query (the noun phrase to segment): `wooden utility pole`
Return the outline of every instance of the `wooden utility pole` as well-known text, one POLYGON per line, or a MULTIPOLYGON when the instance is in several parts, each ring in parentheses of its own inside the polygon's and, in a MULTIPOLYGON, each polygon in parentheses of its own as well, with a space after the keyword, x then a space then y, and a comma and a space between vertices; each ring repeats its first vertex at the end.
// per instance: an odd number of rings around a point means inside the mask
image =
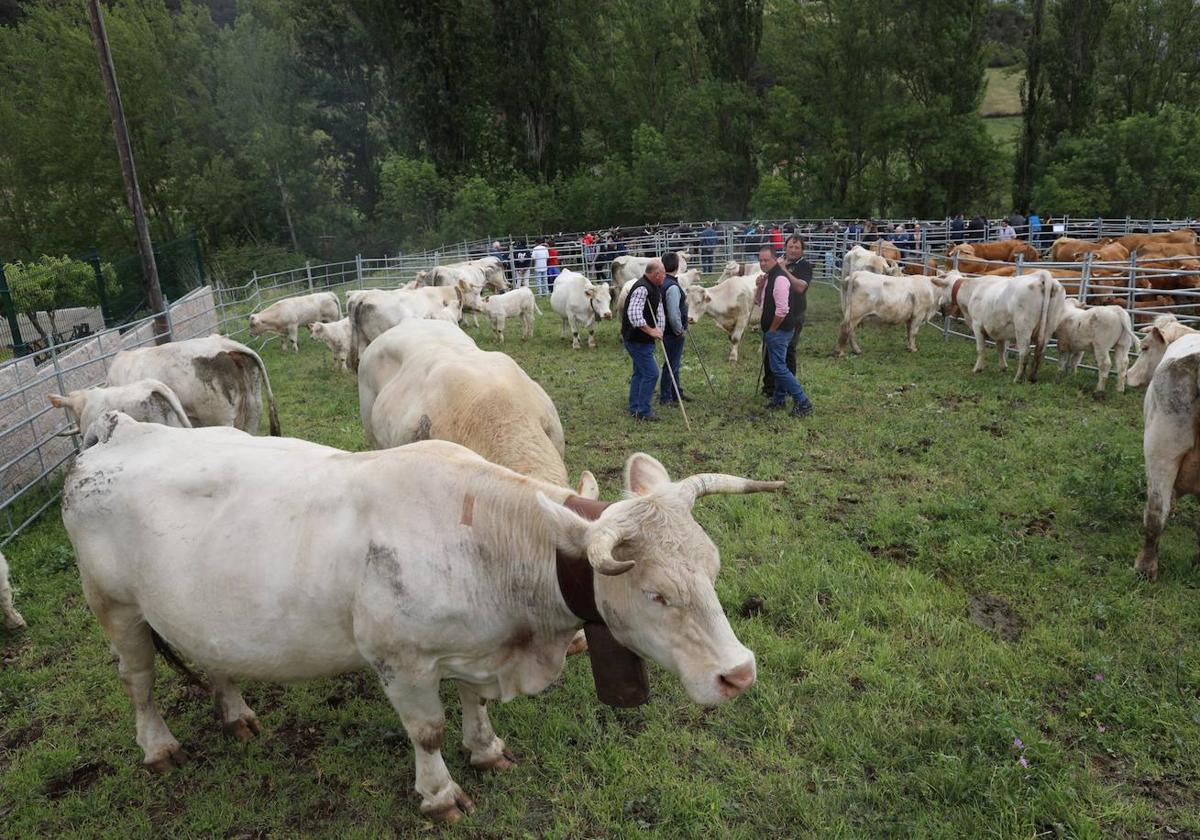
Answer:
POLYGON ((114 65, 98 0, 89 0, 88 5, 92 32, 111 115, 128 203, 133 217, 142 267, 143 285, 150 309, 155 313, 154 330, 159 344, 170 340, 170 333, 153 250, 138 181, 114 65))

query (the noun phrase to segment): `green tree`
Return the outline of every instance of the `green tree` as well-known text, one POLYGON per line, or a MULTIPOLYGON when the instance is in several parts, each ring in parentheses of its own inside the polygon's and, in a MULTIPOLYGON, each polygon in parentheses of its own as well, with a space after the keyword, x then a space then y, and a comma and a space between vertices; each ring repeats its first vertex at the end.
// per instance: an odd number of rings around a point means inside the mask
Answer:
MULTIPOLYGON (((55 257, 46 255, 33 262, 18 261, 3 267, 12 295, 14 307, 28 318, 44 341, 48 342, 48 335, 57 333, 56 319, 57 311, 66 308, 96 305, 98 299, 94 270, 90 264, 65 256, 55 257), (49 326, 43 324, 39 313, 44 313, 49 326)), ((103 270, 111 283, 112 277, 111 266, 106 266, 103 270)))

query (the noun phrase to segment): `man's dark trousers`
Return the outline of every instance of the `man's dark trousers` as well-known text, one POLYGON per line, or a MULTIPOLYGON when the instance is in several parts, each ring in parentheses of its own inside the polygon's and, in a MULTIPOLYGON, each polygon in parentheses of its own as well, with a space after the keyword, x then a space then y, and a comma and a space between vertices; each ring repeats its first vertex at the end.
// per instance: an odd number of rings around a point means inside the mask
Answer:
POLYGON ((683 354, 686 334, 677 336, 668 328, 663 337, 663 343, 667 364, 663 368, 661 376, 659 395, 660 402, 665 403, 677 402, 682 389, 680 366, 683 354), (676 390, 671 381, 672 373, 680 389, 676 390))
MULTIPOLYGON (((800 323, 795 330, 786 351, 786 367, 793 375, 797 375, 796 364, 796 346, 804 325, 800 323)), ((762 393, 769 398, 774 396, 774 379, 767 356, 766 345, 764 341, 763 348, 763 382, 762 393)))

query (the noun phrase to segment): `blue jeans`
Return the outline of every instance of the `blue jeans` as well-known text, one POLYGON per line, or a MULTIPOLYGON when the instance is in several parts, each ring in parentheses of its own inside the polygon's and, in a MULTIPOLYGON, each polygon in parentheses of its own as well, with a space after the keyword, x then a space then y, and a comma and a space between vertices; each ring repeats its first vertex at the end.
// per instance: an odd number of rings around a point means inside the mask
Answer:
POLYGON ((787 350, 794 332, 790 330, 775 330, 764 333, 764 343, 767 353, 768 364, 774 379, 774 391, 772 402, 777 405, 785 402, 785 395, 791 395, 797 405, 804 405, 810 401, 799 381, 786 365, 787 350))
POLYGON ((633 368, 630 382, 628 411, 635 416, 644 416, 652 413, 651 402, 659 372, 654 356, 655 346, 654 342, 641 342, 625 341, 624 345, 632 360, 633 368))
POLYGON ((535 280, 535 286, 534 290, 536 295, 544 295, 548 294, 547 283, 547 270, 543 268, 534 268, 535 280))
POLYGON ((671 333, 669 329, 663 336, 663 342, 666 358, 671 371, 664 366, 661 376, 659 395, 660 402, 677 402, 682 391, 682 385, 680 369, 686 334, 677 336, 671 333), (673 386, 671 380, 671 375, 673 373, 678 390, 673 386))

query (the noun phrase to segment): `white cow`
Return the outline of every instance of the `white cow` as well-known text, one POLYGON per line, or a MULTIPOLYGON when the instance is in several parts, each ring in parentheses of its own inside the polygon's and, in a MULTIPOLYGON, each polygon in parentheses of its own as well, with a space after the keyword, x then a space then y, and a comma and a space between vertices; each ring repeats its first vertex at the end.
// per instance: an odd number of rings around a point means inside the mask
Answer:
POLYGON ((597 320, 608 320, 612 318, 610 287, 605 283, 594 283, 580 273, 565 269, 557 278, 550 300, 551 308, 562 320, 561 336, 565 338, 569 329, 573 339, 572 344, 573 349, 580 349, 579 334, 582 327, 588 330, 588 347, 595 348, 594 328, 597 320))
MULTIPOLYGON (((46 396, 52 405, 65 410, 75 427, 66 433, 86 433, 90 426, 106 411, 121 411, 142 422, 152 422, 183 428, 193 428, 186 413, 175 393, 164 383, 154 379, 143 379, 127 385, 94 387, 89 389, 72 391, 65 395, 50 394, 46 396)), ((85 448, 93 443, 85 436, 83 442, 85 448)))
POLYGON ((285 349, 289 343, 294 351, 298 352, 297 336, 299 327, 314 323, 338 321, 342 316, 339 301, 335 293, 329 292, 322 292, 287 298, 277 301, 258 313, 251 315, 249 321, 251 335, 258 336, 266 332, 271 332, 286 336, 285 349))
POLYGON ((856 245, 844 255, 841 270, 841 282, 839 286, 839 292, 842 298, 843 311, 845 307, 845 286, 848 279, 855 271, 868 271, 878 275, 901 276, 904 270, 901 264, 892 261, 860 245, 856 245))
MULTIPOLYGON (((440 282, 436 279, 434 273, 438 268, 451 269, 467 268, 477 270, 481 273, 483 281, 480 286, 481 290, 485 288, 495 292, 503 292, 509 290, 503 262, 497 257, 489 256, 480 259, 457 262, 418 272, 413 281, 417 287, 428 285, 448 285, 453 284, 444 280, 440 282)), ((474 282, 473 272, 466 275, 474 282)))
POLYGON ((504 340, 504 329, 507 318, 520 317, 522 325, 522 339, 527 340, 532 336, 534 329, 534 320, 539 311, 533 292, 527 288, 520 288, 485 298, 483 310, 489 319, 495 335, 501 344, 504 340))
POLYGON ((4 619, 4 626, 8 629, 19 629, 26 626, 25 620, 13 605, 11 584, 10 584, 8 564, 5 555, 0 551, 0 614, 4 619))
POLYGON ((156 636, 207 671, 225 731, 250 739, 261 727, 233 681, 237 678, 282 681, 322 678, 368 667, 374 670, 414 746, 420 810, 434 819, 453 821, 475 806, 450 775, 441 755, 446 727, 438 689, 443 680, 455 681, 462 703, 464 744, 476 768, 509 768, 513 758, 489 724, 485 701, 541 692, 561 675, 568 643, 593 611, 618 642, 678 676, 692 701, 711 706, 738 696, 756 680, 755 658, 729 627, 713 585, 721 562, 716 547, 691 515, 693 503, 704 494, 773 491, 782 485, 711 473, 673 482, 659 461, 635 453, 625 465, 625 499, 581 512, 570 489, 520 475, 453 443, 427 441, 384 451, 351 453, 295 439, 265 441, 226 428, 184 432, 111 414, 105 416, 103 442, 81 454, 64 483, 63 520, 75 549, 84 595, 119 657, 118 673, 134 706, 137 737, 146 765, 165 772, 184 758, 153 699, 156 636), (594 594, 560 582, 556 568, 589 582, 594 594))
POLYGON ((1018 362, 1014 383, 1027 375, 1030 382, 1035 382, 1046 343, 1057 327, 1065 307, 1065 294, 1062 284, 1047 270, 1036 270, 1017 277, 975 276, 952 271, 932 281, 937 285, 951 289, 951 306, 957 305, 975 336, 977 353, 974 372, 983 371, 985 364, 986 339, 990 337, 997 343, 1000 370, 1007 370, 1006 344, 1013 341, 1018 351, 1018 362), (1034 348, 1032 360, 1028 357, 1031 344, 1034 348))
MULTIPOLYGON (((1148 386, 1143 404, 1144 422, 1143 446, 1147 484, 1147 496, 1144 514, 1143 544, 1135 562, 1135 569, 1153 581, 1158 576, 1158 543, 1177 498, 1184 495, 1200 495, 1200 333, 1175 322, 1173 315, 1158 318, 1141 342, 1139 357, 1127 374, 1130 387, 1148 386)), ((1200 554, 1193 563, 1200 563, 1200 554)))
POLYGON ((1129 361, 1129 352, 1136 340, 1129 313, 1122 306, 1110 305, 1082 309, 1075 298, 1067 298, 1056 333, 1061 366, 1064 373, 1072 373, 1077 369, 1085 350, 1092 350, 1099 369, 1099 376, 1095 391, 1103 393, 1111 366, 1110 351, 1116 349, 1117 392, 1124 392, 1129 361))
POLYGON ((717 281, 718 284, 725 280, 735 276, 750 276, 755 277, 761 273, 761 269, 757 261, 749 263, 742 263, 731 260, 726 263, 717 281))
MULTIPOLYGON (((679 284, 681 290, 686 294, 687 290, 695 286, 699 286, 702 276, 699 269, 690 269, 676 275, 676 279, 679 284)), ((620 312, 624 310, 626 300, 632 289, 634 284, 628 282, 620 291, 617 297, 616 303, 614 307, 615 311, 620 312)))
POLYGON ((692 286, 686 292, 690 323, 695 323, 705 314, 710 315, 720 328, 729 334, 731 345, 729 361, 737 362, 740 342, 747 327, 761 316, 761 305, 754 304, 756 275, 733 275, 711 287, 692 286))
POLYGON ((374 339, 392 327, 406 320, 435 319, 458 323, 462 316, 464 295, 461 286, 449 287, 423 287, 415 289, 381 290, 376 289, 349 293, 347 297, 348 314, 351 324, 351 339, 349 357, 349 367, 357 372, 360 356, 374 339))
MULTIPOLYGON (((423 286, 442 287, 453 287, 459 289, 462 295, 462 309, 473 313, 484 312, 482 292, 489 286, 488 273, 483 266, 476 264, 482 261, 473 261, 436 267, 418 275, 416 281, 418 288, 423 286)), ((501 291, 507 290, 507 285, 503 279, 503 271, 500 271, 501 291)), ((499 264, 495 258, 486 258, 493 263, 499 264)), ((474 316, 474 325, 478 328, 478 319, 474 316)))
POLYGON ((373 448, 384 449, 434 437, 464 445, 493 462, 542 480, 567 485, 563 429, 555 406, 544 390, 505 353, 480 351, 471 337, 453 324, 429 320, 408 320, 386 332, 367 347, 360 363, 358 379, 361 417, 366 441, 373 448))
POLYGON ((874 317, 884 324, 906 324, 906 347, 911 352, 917 352, 916 336, 921 326, 936 314, 949 297, 948 288, 935 284, 934 278, 922 275, 896 276, 865 271, 855 271, 846 281, 842 298, 843 313, 836 354, 839 358, 844 356, 847 342, 855 354, 861 354, 862 350, 856 339, 855 330, 867 317, 874 317))
POLYGON ((346 317, 332 323, 313 323, 308 326, 313 339, 324 343, 332 352, 335 363, 340 363, 343 370, 347 370, 347 359, 352 338, 352 332, 350 318, 346 317))
POLYGON ((141 380, 150 379, 161 381, 176 395, 192 426, 232 426, 257 435, 262 414, 262 392, 265 387, 268 405, 270 435, 281 434, 276 405, 265 365, 257 353, 244 345, 219 335, 212 336, 123 351, 115 356, 109 368, 107 382, 109 386, 130 385, 141 380))
MULTIPOLYGON (((628 255, 624 255, 613 260, 610 267, 612 282, 612 291, 615 299, 626 284, 637 280, 644 275, 647 265, 657 257, 640 257, 628 255)), ((677 251, 679 262, 677 273, 686 271, 689 255, 684 251, 677 251)))

